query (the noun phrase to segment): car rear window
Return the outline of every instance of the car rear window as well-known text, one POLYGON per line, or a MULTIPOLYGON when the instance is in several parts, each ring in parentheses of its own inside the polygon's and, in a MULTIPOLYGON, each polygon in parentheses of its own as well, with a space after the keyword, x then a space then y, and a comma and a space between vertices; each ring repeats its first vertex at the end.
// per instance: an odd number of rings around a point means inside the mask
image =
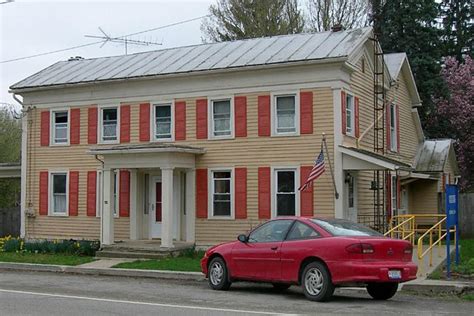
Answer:
POLYGON ((315 223, 330 233, 335 236, 382 236, 382 234, 363 225, 346 220, 340 219, 311 219, 311 221, 315 223))

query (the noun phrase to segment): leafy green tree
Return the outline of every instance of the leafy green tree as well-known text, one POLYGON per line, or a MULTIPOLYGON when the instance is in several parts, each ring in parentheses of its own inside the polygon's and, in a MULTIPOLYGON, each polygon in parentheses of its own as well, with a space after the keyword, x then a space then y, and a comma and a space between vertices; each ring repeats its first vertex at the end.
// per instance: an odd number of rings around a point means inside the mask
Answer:
MULTIPOLYGON (((21 121, 15 118, 17 114, 13 108, 8 106, 2 106, 0 109, 0 163, 7 163, 18 162, 20 161, 21 139, 21 121)), ((17 203, 20 190, 20 181, 17 179, 0 179, 0 208, 15 206, 16 201, 17 203)))
POLYGON ((376 27, 380 32, 379 40, 385 53, 400 52, 406 52, 410 62, 423 104, 420 114, 423 125, 426 127, 426 119, 428 115, 434 111, 434 105, 432 97, 436 92, 443 90, 443 81, 440 75, 441 47, 441 31, 437 26, 437 20, 440 12, 438 3, 434 0, 387 0, 384 5, 382 1, 377 1, 379 6, 375 21, 376 27))
POLYGON ((298 33, 302 32, 304 28, 304 17, 298 6, 297 0, 218 0, 217 3, 209 7, 210 17, 204 21, 201 27, 205 41, 210 41, 217 42, 268 36, 298 33))
POLYGON ((442 33, 443 47, 443 56, 455 56, 461 63, 464 55, 472 56, 474 30, 473 15, 473 9, 472 0, 443 0, 441 4, 441 18, 443 29, 442 33))

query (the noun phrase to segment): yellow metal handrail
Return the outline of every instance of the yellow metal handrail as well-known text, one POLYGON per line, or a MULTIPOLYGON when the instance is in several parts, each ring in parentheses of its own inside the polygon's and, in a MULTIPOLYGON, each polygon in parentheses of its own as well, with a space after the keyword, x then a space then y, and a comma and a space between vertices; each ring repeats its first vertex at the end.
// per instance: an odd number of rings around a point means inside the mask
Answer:
POLYGON ((414 245, 416 229, 415 228, 415 215, 400 215, 399 218, 407 218, 400 223, 399 223, 395 226, 393 226, 393 220, 390 225, 390 229, 383 235, 386 236, 390 235, 391 238, 395 238, 394 237, 396 233, 398 237, 399 235, 397 234, 401 234, 401 239, 405 240, 409 239, 412 244, 413 245, 414 245))

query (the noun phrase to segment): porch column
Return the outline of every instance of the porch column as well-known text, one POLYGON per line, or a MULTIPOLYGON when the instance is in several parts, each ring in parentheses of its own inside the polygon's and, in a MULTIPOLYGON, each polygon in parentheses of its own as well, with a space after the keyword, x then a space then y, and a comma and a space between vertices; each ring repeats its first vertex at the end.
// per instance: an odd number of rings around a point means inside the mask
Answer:
POLYGON ((185 199, 186 215, 186 242, 193 243, 195 242, 195 180, 195 169, 188 169, 186 172, 186 195, 185 199))
POLYGON ((173 181, 173 172, 174 168, 167 167, 165 168, 161 168, 162 176, 162 214, 161 237, 161 247, 172 248, 173 246, 173 181))
POLYGON ((137 204, 138 200, 137 196, 138 192, 137 184, 138 185, 137 177, 138 177, 136 169, 131 169, 130 172, 130 240, 139 240, 139 225, 138 206, 137 204))
POLYGON ((114 216, 113 212, 114 206, 114 169, 103 169, 103 198, 102 205, 101 228, 101 243, 104 245, 110 245, 114 243, 114 216))

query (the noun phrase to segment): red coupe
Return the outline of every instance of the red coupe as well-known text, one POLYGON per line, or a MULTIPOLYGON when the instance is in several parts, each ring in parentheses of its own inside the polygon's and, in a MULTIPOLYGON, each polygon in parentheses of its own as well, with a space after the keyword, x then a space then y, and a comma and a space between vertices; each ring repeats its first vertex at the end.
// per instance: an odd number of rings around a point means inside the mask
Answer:
POLYGON ((247 235, 243 234, 238 236, 238 241, 221 244, 208 249, 201 263, 202 272, 206 275, 211 288, 217 290, 227 290, 233 281, 252 281, 271 282, 275 288, 283 290, 294 284, 301 285, 307 298, 316 301, 325 301, 330 299, 336 286, 365 285, 369 294, 375 299, 386 300, 395 295, 399 284, 416 278, 417 266, 412 261, 413 246, 407 241, 388 238, 364 226, 347 220, 292 217, 285 217, 266 222, 256 228, 247 235))

